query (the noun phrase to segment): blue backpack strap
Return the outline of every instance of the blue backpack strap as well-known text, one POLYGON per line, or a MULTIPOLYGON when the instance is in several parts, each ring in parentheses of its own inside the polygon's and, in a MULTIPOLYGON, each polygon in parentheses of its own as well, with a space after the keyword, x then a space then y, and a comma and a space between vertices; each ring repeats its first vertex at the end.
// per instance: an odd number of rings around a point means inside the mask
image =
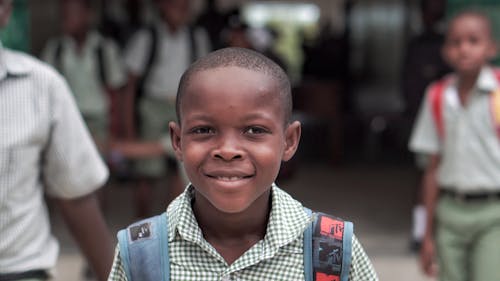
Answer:
MULTIPOLYGON (((308 227, 305 229, 304 234, 304 244, 303 242, 304 252, 303 256, 304 260, 304 265, 305 281, 313 281, 313 274, 312 270, 313 266, 312 257, 312 223, 310 223, 308 227)), ((309 217, 310 216, 312 215, 312 211, 308 208, 304 208, 309 217)))
MULTIPOLYGON (((312 213, 313 220, 304 233, 304 258, 306 281, 348 281, 351 261, 352 249, 353 223, 321 213, 312 213)), ((310 214, 311 210, 305 210, 310 214)))
POLYGON ((168 225, 166 212, 161 214, 135 223, 119 231, 117 236, 120 250, 120 256, 128 281, 168 281, 170 276, 169 268, 168 233, 168 225))

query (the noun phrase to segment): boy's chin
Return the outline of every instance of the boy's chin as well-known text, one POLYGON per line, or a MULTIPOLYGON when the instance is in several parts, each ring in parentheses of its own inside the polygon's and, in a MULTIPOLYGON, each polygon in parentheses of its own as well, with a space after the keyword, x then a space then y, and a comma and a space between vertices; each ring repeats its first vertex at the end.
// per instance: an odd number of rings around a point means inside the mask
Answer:
POLYGON ((255 213, 257 209, 262 209, 263 206, 269 206, 268 199, 269 201, 269 197, 266 193, 265 195, 258 198, 253 199, 247 198, 213 198, 209 200, 210 204, 221 214, 232 215, 242 214, 246 212, 250 212, 255 213))
POLYGON ((462 75, 474 75, 478 74, 486 63, 485 64, 477 65, 457 65, 455 68, 455 72, 462 75))
POLYGON ((248 210, 252 208, 251 207, 254 202, 250 202, 245 200, 231 199, 229 200, 219 200, 215 201, 214 199, 211 203, 220 213, 231 215, 239 214, 243 213, 248 210))

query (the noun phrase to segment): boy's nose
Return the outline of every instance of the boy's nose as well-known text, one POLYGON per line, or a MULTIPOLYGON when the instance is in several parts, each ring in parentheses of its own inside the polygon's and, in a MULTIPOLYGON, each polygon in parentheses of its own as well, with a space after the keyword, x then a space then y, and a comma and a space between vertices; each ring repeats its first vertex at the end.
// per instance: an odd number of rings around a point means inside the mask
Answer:
POLYGON ((225 160, 223 161, 228 161, 235 160, 243 158, 244 152, 239 148, 238 141, 234 138, 225 138, 220 140, 220 142, 218 146, 212 152, 212 157, 218 159, 225 160))
POLYGON ((472 46, 472 44, 467 42, 462 42, 459 46, 459 50, 462 55, 467 54, 468 54, 469 51, 472 46))

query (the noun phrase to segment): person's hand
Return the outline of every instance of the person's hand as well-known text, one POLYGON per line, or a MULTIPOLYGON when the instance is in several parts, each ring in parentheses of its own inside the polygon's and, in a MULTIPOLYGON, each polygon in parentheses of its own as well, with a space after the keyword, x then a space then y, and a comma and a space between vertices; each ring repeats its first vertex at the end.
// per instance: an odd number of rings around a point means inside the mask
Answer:
POLYGON ((110 139, 108 143, 108 148, 110 152, 110 154, 124 154, 130 146, 133 146, 133 143, 130 141, 122 139, 118 139, 116 138, 114 139, 110 139))
POLYGON ((438 272, 438 270, 435 258, 436 251, 435 250, 435 243, 433 238, 429 237, 425 237, 422 243, 421 249, 420 252, 420 264, 423 271, 427 276, 432 277, 436 277, 438 272))

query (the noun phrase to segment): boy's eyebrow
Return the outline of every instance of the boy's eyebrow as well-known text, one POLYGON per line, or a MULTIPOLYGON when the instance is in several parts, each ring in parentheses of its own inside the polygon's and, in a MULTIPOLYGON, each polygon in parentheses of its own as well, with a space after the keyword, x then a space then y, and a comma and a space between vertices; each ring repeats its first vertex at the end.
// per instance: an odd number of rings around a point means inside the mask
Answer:
POLYGON ((272 114, 268 114, 267 112, 257 112, 246 115, 243 119, 246 121, 250 121, 256 119, 273 119, 273 118, 272 114))
POLYGON ((206 121, 210 121, 213 119, 211 115, 203 113, 192 113, 194 114, 184 115, 182 119, 187 120, 193 120, 193 119, 197 120, 206 121))
MULTIPOLYGON (((253 112, 251 113, 246 115, 242 118, 242 121, 251 121, 257 119, 265 119, 269 120, 273 119, 273 118, 272 114, 268 114, 264 112, 253 112)), ((199 112, 201 113, 195 113, 188 115, 185 116, 184 119, 204 121, 213 121, 213 118, 214 119, 212 114, 207 114, 203 113, 199 112)))

